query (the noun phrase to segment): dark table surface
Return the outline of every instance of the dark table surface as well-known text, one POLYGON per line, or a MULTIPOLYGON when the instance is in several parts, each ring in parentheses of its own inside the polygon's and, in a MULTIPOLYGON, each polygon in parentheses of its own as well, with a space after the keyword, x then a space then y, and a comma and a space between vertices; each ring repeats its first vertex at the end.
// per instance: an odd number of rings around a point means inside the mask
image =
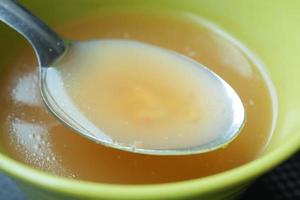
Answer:
MULTIPOLYGON (((241 200, 267 199, 274 200, 300 200, 300 152, 294 156, 284 163, 279 166, 256 181, 246 192, 243 196, 241 200)), ((27 200, 25 196, 8 177, 3 174, 0 174, 0 199, 7 200, 27 200)))

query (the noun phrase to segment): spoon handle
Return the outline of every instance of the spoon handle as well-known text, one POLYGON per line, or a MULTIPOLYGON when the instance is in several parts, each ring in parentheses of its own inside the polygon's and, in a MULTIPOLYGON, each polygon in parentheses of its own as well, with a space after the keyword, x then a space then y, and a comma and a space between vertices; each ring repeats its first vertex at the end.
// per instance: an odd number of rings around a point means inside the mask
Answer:
POLYGON ((30 43, 34 49, 37 55, 40 67, 47 67, 51 65, 56 60, 63 55, 66 50, 66 45, 62 38, 39 19, 32 14, 26 9, 19 4, 14 0, 0 0, 0 21, 2 21, 25 37, 30 43))

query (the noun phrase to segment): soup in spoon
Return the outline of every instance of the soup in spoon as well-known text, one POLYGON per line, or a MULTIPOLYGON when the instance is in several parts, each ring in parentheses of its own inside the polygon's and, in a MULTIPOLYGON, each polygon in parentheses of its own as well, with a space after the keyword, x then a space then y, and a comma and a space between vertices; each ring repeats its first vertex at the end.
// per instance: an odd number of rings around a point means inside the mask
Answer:
POLYGON ((46 89, 46 101, 55 105, 55 110, 61 110, 62 116, 71 117, 66 122, 71 121, 70 127, 78 127, 78 132, 82 132, 97 141, 113 141, 118 148, 127 147, 131 150, 144 153, 165 154, 164 150, 168 152, 172 150, 179 154, 197 153, 199 146, 204 145, 209 146, 199 151, 207 151, 224 145, 222 140, 218 145, 219 138, 227 138, 228 134, 236 134, 233 125, 234 120, 238 120, 238 127, 244 120, 244 108, 236 94, 229 86, 218 77, 195 61, 174 52, 168 51, 156 46, 136 41, 135 40, 99 40, 74 43, 61 61, 50 67, 42 69, 42 81, 46 85, 41 89, 46 89), (237 101, 233 101, 232 94, 236 96, 237 101), (163 150, 160 152, 152 151, 150 150, 163 150))

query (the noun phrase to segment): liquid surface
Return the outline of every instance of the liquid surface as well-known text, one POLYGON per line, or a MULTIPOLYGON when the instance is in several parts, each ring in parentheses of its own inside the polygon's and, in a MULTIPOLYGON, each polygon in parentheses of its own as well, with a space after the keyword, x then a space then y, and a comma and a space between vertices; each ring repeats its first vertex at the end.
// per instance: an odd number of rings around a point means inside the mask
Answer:
POLYGON ((1 106, 0 117, 0 127, 1 141, 8 154, 15 159, 37 168, 59 175, 84 180, 109 183, 134 184, 160 183, 184 180, 202 177, 214 174, 237 167, 254 159, 261 154, 265 148, 271 135, 273 116, 272 99, 265 80, 254 61, 240 48, 225 37, 204 25, 199 18, 190 15, 176 16, 129 14, 112 14, 112 15, 92 17, 63 24, 59 32, 66 38, 78 39, 109 38, 127 38, 141 41, 173 50, 190 57, 207 66, 218 74, 235 89, 243 101, 247 114, 247 120, 244 128, 240 135, 226 148, 200 155, 182 156, 153 156, 130 153, 104 147, 88 140, 61 125, 52 115, 48 113, 41 100, 38 85, 38 76, 34 54, 28 45, 14 57, 13 61, 5 66, 0 75, 0 102, 1 106))
POLYGON ((114 145, 119 148, 142 153, 175 154, 180 150, 182 154, 200 152, 222 147, 234 138, 244 120, 244 113, 243 106, 235 92, 222 80, 213 73, 192 59, 162 48, 133 40, 111 40, 98 40, 74 43, 63 59, 53 66, 42 69, 42 79, 45 91, 44 95, 54 110, 62 120, 81 133, 97 141, 110 145, 114 145))

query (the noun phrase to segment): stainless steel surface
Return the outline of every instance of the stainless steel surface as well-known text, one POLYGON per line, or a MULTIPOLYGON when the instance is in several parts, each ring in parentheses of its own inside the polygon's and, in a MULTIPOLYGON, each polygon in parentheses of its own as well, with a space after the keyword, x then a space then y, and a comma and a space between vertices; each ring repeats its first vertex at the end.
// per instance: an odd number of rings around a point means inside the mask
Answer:
POLYGON ((0 21, 2 21, 25 37, 30 43, 34 49, 37 55, 39 63, 41 67, 45 67, 49 66, 61 56, 63 55, 66 49, 66 46, 62 38, 60 37, 39 19, 33 15, 27 10, 15 1, 9 0, 0 0, 0 21))

